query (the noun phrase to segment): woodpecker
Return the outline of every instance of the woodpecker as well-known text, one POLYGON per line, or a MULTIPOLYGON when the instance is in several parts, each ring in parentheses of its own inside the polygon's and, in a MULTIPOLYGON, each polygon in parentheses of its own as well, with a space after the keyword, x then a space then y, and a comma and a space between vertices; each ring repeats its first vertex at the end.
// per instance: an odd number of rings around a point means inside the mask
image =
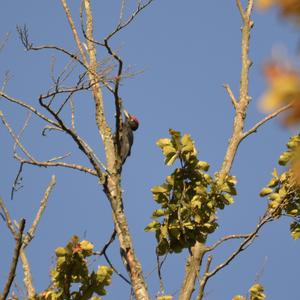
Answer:
POLYGON ((122 132, 120 142, 120 155, 122 163, 122 165, 124 164, 128 156, 130 156, 131 150, 131 148, 133 144, 134 138, 133 131, 137 130, 139 126, 139 122, 137 118, 135 116, 131 115, 125 110, 124 109, 125 120, 123 124, 122 132))

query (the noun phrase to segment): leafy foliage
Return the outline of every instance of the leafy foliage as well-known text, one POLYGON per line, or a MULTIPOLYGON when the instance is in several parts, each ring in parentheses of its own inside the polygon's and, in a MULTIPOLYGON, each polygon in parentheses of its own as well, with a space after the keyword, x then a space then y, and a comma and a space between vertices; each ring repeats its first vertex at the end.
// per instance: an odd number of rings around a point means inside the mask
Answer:
POLYGON ((92 255, 94 246, 89 241, 85 240, 80 242, 78 236, 73 236, 70 242, 64 247, 58 247, 55 252, 56 256, 56 265, 54 269, 52 269, 51 274, 52 283, 50 288, 37 295, 35 299, 38 300, 52 300, 65 299, 78 300, 91 299, 96 300, 102 298, 98 297, 106 294, 104 287, 110 285, 113 271, 110 267, 104 266, 99 266, 96 272, 89 272, 86 258, 92 255), (94 294, 99 295, 93 297, 94 294))
POLYGON ((245 300, 247 299, 243 296, 241 295, 237 295, 233 297, 232 300, 245 300))
POLYGON ((290 231, 293 238, 298 240, 300 237, 300 187, 299 183, 300 149, 300 135, 295 135, 288 140, 287 147, 288 149, 280 155, 279 164, 283 166, 289 166, 288 170, 279 175, 275 168, 272 174, 272 177, 267 186, 262 189, 259 196, 268 196, 269 204, 269 209, 272 213, 273 217, 278 217, 282 215, 286 215, 292 217, 294 221, 290 224, 290 231))
POLYGON ((229 175, 221 186, 217 182, 217 174, 214 180, 207 172, 210 166, 207 162, 198 160, 197 153, 194 142, 188 134, 181 136, 180 132, 170 129, 171 139, 166 138, 158 140, 157 144, 161 149, 165 158, 165 164, 171 166, 177 161, 180 165, 168 176, 163 184, 153 187, 151 191, 155 202, 162 207, 154 211, 152 215, 153 221, 144 229, 147 231, 155 231, 157 242, 157 246, 156 250, 158 255, 163 255, 168 252, 181 252, 184 248, 188 248, 194 245, 196 241, 205 242, 207 235, 215 231, 217 226, 216 208, 221 209, 234 202, 233 197, 236 193, 236 178, 229 175))
POLYGON ((170 295, 161 295, 163 296, 159 296, 155 299, 158 300, 171 300, 174 298, 170 295))
POLYGON ((262 285, 258 283, 255 283, 249 290, 250 296, 250 300, 264 300, 266 297, 264 293, 264 289, 262 285))
MULTIPOLYGON (((249 290, 249 294, 250 294, 249 300, 265 300, 266 298, 265 294, 264 293, 264 289, 262 285, 258 283, 254 283, 249 290)), ((232 300, 245 300, 247 299, 245 296, 239 295, 237 295, 233 297, 232 300)))

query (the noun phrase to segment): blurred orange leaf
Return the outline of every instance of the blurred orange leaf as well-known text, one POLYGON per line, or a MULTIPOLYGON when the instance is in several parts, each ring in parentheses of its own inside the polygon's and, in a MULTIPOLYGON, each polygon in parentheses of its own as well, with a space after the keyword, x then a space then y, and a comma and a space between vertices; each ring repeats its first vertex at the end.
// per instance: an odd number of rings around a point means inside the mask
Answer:
POLYGON ((257 0, 256 3, 257 8, 261 10, 265 10, 271 7, 272 5, 276 4, 277 1, 275 0, 257 0))
POLYGON ((257 7, 258 9, 263 10, 269 9, 271 6, 276 5, 279 7, 282 16, 286 17, 291 18, 296 21, 300 26, 300 1, 298 0, 258 0, 256 1, 257 7))
POLYGON ((262 98, 261 107, 264 112, 269 112, 281 107, 296 99, 300 99, 300 78, 299 73, 292 69, 287 67, 283 66, 276 62, 270 62, 264 65, 264 74, 268 84, 268 88, 262 98))
POLYGON ((260 105, 262 111, 266 113, 271 112, 293 102, 293 105, 291 110, 284 120, 284 124, 292 124, 300 121, 300 74, 295 70, 291 68, 284 66, 278 62, 270 62, 264 65, 264 73, 268 86, 267 90, 262 97, 260 105))

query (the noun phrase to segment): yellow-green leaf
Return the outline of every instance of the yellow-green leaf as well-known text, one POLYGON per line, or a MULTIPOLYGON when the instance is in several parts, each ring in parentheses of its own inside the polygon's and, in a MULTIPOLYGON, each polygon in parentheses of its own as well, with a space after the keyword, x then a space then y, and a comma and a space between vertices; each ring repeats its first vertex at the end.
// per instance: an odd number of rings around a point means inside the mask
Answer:
POLYGON ((164 296, 159 296, 155 299, 158 300, 171 300, 174 298, 170 295, 162 295, 164 296))
POLYGON ((146 226, 144 230, 147 232, 150 231, 157 231, 160 227, 160 223, 156 221, 153 221, 151 222, 146 226))
POLYGON ((247 299, 243 296, 241 295, 237 295, 233 297, 232 300, 245 300, 247 299))
POLYGON ((260 195, 262 197, 266 196, 272 193, 273 191, 273 189, 269 188, 263 188, 260 192, 259 196, 260 195))
POLYGON ((291 235, 294 240, 296 240, 300 238, 300 224, 296 222, 292 222, 294 223, 291 223, 290 228, 291 235))
POLYGON ((208 171, 210 166, 209 165, 207 162, 203 161, 198 161, 197 166, 198 167, 202 170, 207 171, 208 171))
POLYGON ((161 148, 163 148, 167 146, 171 146, 171 140, 167 138, 161 138, 163 139, 159 139, 156 143, 158 147, 159 146, 161 148))
POLYGON ((164 193, 168 192, 168 189, 166 187, 162 186, 154 186, 151 190, 152 193, 155 194, 164 193))

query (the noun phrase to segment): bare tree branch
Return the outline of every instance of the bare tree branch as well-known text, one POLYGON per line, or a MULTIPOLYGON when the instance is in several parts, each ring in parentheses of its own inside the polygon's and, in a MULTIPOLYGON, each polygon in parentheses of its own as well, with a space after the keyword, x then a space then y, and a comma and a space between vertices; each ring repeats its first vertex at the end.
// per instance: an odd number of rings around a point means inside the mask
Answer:
POLYGON ((25 249, 28 245, 30 241, 34 238, 35 232, 37 228, 38 224, 45 209, 49 198, 49 196, 53 189, 56 183, 56 178, 53 174, 50 181, 42 199, 40 203, 39 209, 31 226, 27 234, 24 238, 23 243, 23 249, 25 249))
POLYGON ((242 4, 240 0, 236 0, 236 3, 239 10, 241 16, 244 21, 245 19, 245 12, 243 8, 242 4))
POLYGON ((117 74, 115 78, 115 82, 113 92, 115 101, 116 119, 116 139, 117 151, 120 157, 120 149, 121 145, 120 139, 120 135, 122 128, 122 115, 121 111, 122 107, 122 103, 121 99, 119 95, 119 88, 122 76, 123 66, 123 62, 119 55, 116 54, 109 45, 108 40, 109 39, 104 39, 104 44, 109 54, 117 61, 118 65, 118 69, 117 74))
POLYGON ((72 130, 75 131, 76 131, 75 122, 75 107, 73 99, 71 98, 69 103, 70 103, 71 114, 71 118, 72 130))
POLYGON ((114 229, 109 240, 103 247, 101 251, 95 253, 95 254, 100 255, 100 256, 104 254, 108 248, 113 242, 115 239, 117 233, 115 229, 114 229))
POLYGON ((47 45, 33 46, 33 43, 29 41, 29 35, 27 26, 25 25, 22 26, 18 25, 17 27, 17 31, 19 35, 21 41, 26 50, 29 51, 31 50, 36 51, 47 49, 55 50, 63 53, 70 57, 70 58, 75 60, 85 68, 86 68, 86 65, 82 62, 78 56, 78 55, 72 53, 64 49, 64 48, 53 45, 47 45))
POLYGON ((105 259, 109 265, 117 275, 121 278, 127 283, 130 285, 132 285, 132 283, 123 275, 114 267, 107 255, 105 251, 103 254, 105 258, 105 259))
POLYGON ((293 104, 294 103, 291 103, 279 109, 267 116, 263 119, 257 123, 250 129, 247 131, 243 133, 242 140, 249 136, 251 134, 257 131, 258 128, 270 120, 274 118, 280 114, 281 113, 291 108, 293 104))
POLYGON ((97 176, 97 172, 94 170, 90 168, 80 165, 76 164, 72 164, 63 162, 58 162, 42 161, 44 162, 38 161, 26 160, 22 158, 16 154, 15 157, 18 160, 23 164, 28 164, 37 166, 42 167, 61 167, 68 168, 84 172, 84 173, 88 173, 94 176, 97 176))
POLYGON ((51 193, 56 183, 56 177, 53 175, 46 189, 43 197, 41 200, 39 208, 37 213, 31 226, 23 240, 23 246, 22 246, 20 255, 24 274, 24 283, 27 291, 27 295, 29 299, 30 299, 35 296, 35 289, 34 289, 32 277, 30 268, 29 263, 27 257, 25 253, 25 249, 34 237, 39 222, 48 202, 50 193, 51 193))
POLYGON ((17 235, 17 233, 16 228, 14 226, 12 220, 8 211, 1 197, 0 200, 0 207, 4 215, 6 224, 8 228, 14 237, 15 239, 17 235))
POLYGON ((66 0, 61 0, 61 2, 67 17, 67 19, 71 28, 73 35, 75 41, 78 49, 81 55, 83 62, 87 67, 88 65, 88 61, 86 55, 84 51, 78 34, 73 20, 68 6, 66 2, 66 0))
POLYGON ((93 166, 99 178, 103 183, 105 179, 103 174, 93 154, 94 153, 90 151, 90 148, 87 148, 80 137, 71 129, 67 127, 59 116, 51 109, 49 105, 44 104, 44 103, 40 97, 39 101, 41 106, 43 107, 56 119, 60 126, 67 134, 71 136, 71 137, 78 146, 81 151, 86 155, 93 166))
POLYGON ((223 237, 214 244, 211 246, 206 248, 206 252, 212 251, 213 250, 223 243, 223 242, 234 239, 245 239, 249 237, 249 234, 238 234, 236 235, 230 235, 223 237))
POLYGON ((108 40, 113 37, 113 36, 124 28, 128 26, 135 18, 138 14, 142 12, 145 8, 151 4, 154 0, 148 0, 144 3, 143 3, 139 1, 135 11, 134 11, 128 19, 124 22, 123 23, 121 17, 119 23, 111 33, 107 35, 105 39, 103 40, 108 40))
POLYGON ((23 248, 21 248, 20 253, 20 257, 22 262, 22 266, 24 275, 24 279, 23 279, 25 287, 26 287, 28 299, 33 299, 33 297, 37 294, 33 285, 33 281, 29 263, 27 257, 23 248))
POLYGON ((240 254, 243 251, 253 242, 261 228, 268 222, 269 222, 273 219, 268 215, 266 215, 257 225, 255 230, 250 234, 248 236, 239 246, 224 262, 219 265, 213 270, 210 272, 205 272, 200 282, 199 293, 197 300, 202 300, 204 295, 204 290, 208 280, 218 272, 225 267, 230 264, 230 262, 234 260, 236 256, 240 254))
POLYGON ((10 270, 4 289, 2 296, 0 298, 1 300, 5 300, 7 297, 9 293, 12 284, 15 277, 16 269, 20 254, 20 252, 22 245, 22 237, 25 226, 25 219, 21 219, 20 223, 19 224, 19 230, 15 237, 16 241, 15 250, 14 248, 14 253, 11 265, 10 270))
MULTIPOLYGON (((30 300, 35 294, 35 290, 33 286, 32 277, 29 264, 25 253, 25 249, 34 237, 38 224, 43 213, 45 209, 51 192, 53 188, 56 183, 56 177, 52 176, 47 188, 41 201, 39 209, 31 226, 29 230, 23 240, 19 253, 22 263, 24 275, 24 283, 27 290, 27 295, 30 300)), ((17 239, 17 228, 20 232, 21 226, 18 224, 14 226, 8 211, 1 198, 0 199, 0 207, 4 214, 6 223, 13 236, 17 239)), ((23 234, 23 229, 22 232, 23 234)))
POLYGON ((103 255, 105 259, 110 266, 118 276, 124 280, 124 281, 130 285, 131 285, 131 282, 123 275, 116 269, 110 260, 106 252, 108 248, 113 242, 115 239, 117 233, 115 229, 114 229, 112 234, 110 238, 106 244, 103 247, 101 251, 95 252, 92 254, 101 256, 103 255))
POLYGON ((229 85, 228 84, 224 84, 223 86, 227 92, 235 109, 237 109, 238 104, 233 92, 232 91, 229 85))
POLYGON ((6 33, 5 37, 0 43, 0 53, 2 51, 6 44, 10 36, 10 33, 6 33))
POLYGON ((38 111, 37 109, 30 105, 20 100, 7 95, 4 92, 0 91, 0 97, 2 97, 11 102, 17 104, 22 107, 32 112, 40 118, 52 125, 59 128, 61 126, 54 121, 50 119, 38 111))
POLYGON ((286 194, 281 198, 276 207, 271 209, 267 208, 265 213, 260 219, 254 230, 249 234, 247 236, 241 244, 237 248, 224 262, 220 264, 213 270, 209 272, 207 271, 202 277, 200 283, 199 292, 197 300, 202 300, 204 296, 204 290, 208 280, 221 270, 227 266, 241 253, 251 245, 258 236, 259 231, 261 230, 264 225, 275 220, 278 216, 278 212, 281 211, 287 200, 287 196, 293 189, 293 187, 290 187, 286 194))
POLYGON ((156 256, 157 260, 157 270, 160 286, 160 292, 163 296, 165 294, 165 290, 162 276, 162 271, 161 273, 162 266, 166 258, 166 254, 164 258, 161 263, 160 260, 160 259, 159 255, 156 256))
MULTIPOLYGON (((247 13, 244 12, 240 0, 237 0, 237 4, 242 18, 243 25, 242 29, 241 48, 241 62, 240 87, 239 100, 236 107, 232 133, 222 165, 218 173, 218 183, 221 185, 230 172, 238 147, 242 139, 243 131, 247 109, 250 101, 248 85, 249 85, 249 70, 252 64, 249 58, 249 48, 250 32, 253 26, 253 23, 250 17, 253 6, 253 0, 248 0, 247 13)), ((206 250, 205 245, 197 242, 193 248, 192 256, 187 259, 187 263, 184 280, 181 289, 179 300, 190 300, 194 290, 196 278, 198 277, 199 271, 203 256, 206 250)))
MULTIPOLYGON (((23 168, 23 163, 21 163, 16 177, 12 186, 11 195, 11 200, 13 200, 14 192, 18 190, 18 189, 22 187, 21 185, 21 181, 22 179, 21 175, 23 168)), ((29 124, 29 123, 31 116, 31 112, 28 112, 28 115, 25 121, 23 126, 20 131, 17 137, 20 140, 23 133, 29 124)), ((15 141, 13 148, 13 152, 16 153, 17 151, 17 144, 15 141)))
POLYGON ((21 175, 23 170, 23 165, 25 165, 21 162, 15 179, 12 186, 11 193, 11 200, 13 200, 14 194, 14 192, 18 191, 18 190, 23 187, 21 185, 22 179, 21 175))
POLYGON ((15 142, 23 152, 30 160, 35 161, 35 159, 33 157, 23 145, 20 141, 18 137, 14 132, 11 127, 6 120, 1 110, 0 113, 0 117, 2 121, 2 122, 5 126, 15 142))
MULTIPOLYGON (((86 59, 81 60, 79 55, 72 53, 64 48, 54 45, 43 45, 35 46, 29 41, 28 30, 25 24, 24 27, 18 26, 17 29, 21 40, 26 50, 31 51, 50 50, 54 50, 66 55, 73 61, 77 61, 87 72, 92 72, 95 77, 99 79, 92 84, 98 84, 100 81, 109 91, 113 92, 109 84, 105 79, 105 70, 103 70, 102 74, 98 75, 96 71, 94 74, 89 67, 88 63, 86 59)), ((71 27, 74 35, 74 29, 75 31, 75 36, 78 37, 78 40, 75 38, 76 43, 81 41, 80 40, 76 30, 74 23, 69 11, 67 15, 71 18, 70 21, 74 27, 71 27)), ((68 92, 67 88, 66 90, 56 91, 52 93, 54 94, 63 93, 68 92)), ((90 82, 86 87, 82 87, 78 88, 80 90, 89 89, 91 86, 90 82)), ((58 86, 59 79, 54 81, 58 86)), ((82 52, 79 52, 85 54, 82 47, 81 48, 82 52)), ((47 97, 51 95, 51 93, 48 93, 47 97)), ((52 72, 53 74, 53 69, 52 72)))

